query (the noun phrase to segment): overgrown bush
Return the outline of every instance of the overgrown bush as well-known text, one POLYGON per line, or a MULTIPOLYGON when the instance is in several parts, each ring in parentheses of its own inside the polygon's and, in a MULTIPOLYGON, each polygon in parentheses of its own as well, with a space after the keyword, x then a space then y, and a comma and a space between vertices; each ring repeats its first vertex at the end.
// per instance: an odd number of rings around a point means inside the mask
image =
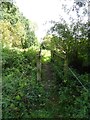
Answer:
POLYGON ((45 92, 41 84, 39 83, 38 85, 36 82, 36 58, 35 60, 36 52, 32 50, 30 50, 22 52, 15 50, 10 50, 5 48, 2 53, 3 57, 3 85, 2 89, 3 95, 3 106, 2 104, 3 110, 3 118, 29 118, 34 116, 34 113, 37 109, 37 111, 45 106, 46 98, 45 92))
POLYGON ((84 74, 80 74, 76 72, 78 71, 72 68, 72 72, 71 72, 68 67, 67 77, 67 81, 65 83, 64 81, 63 64, 63 62, 58 61, 57 57, 55 61, 54 59, 53 66, 53 68, 56 75, 56 78, 58 90, 57 92, 59 93, 59 99, 58 108, 58 112, 56 113, 59 113, 58 116, 60 113, 61 117, 66 118, 76 118, 74 119, 83 118, 88 118, 89 114, 90 105, 89 102, 89 92, 90 88, 89 90, 90 83, 89 78, 90 74, 86 73, 84 74), (72 73, 73 71, 74 75, 72 73), (57 59, 57 63, 56 61, 57 59))
MULTIPOLYGON (((12 50, 4 48, 2 52, 3 64, 2 70, 3 72, 3 80, 2 91, 3 97, 2 101, 3 101, 2 107, 3 113, 3 118, 12 118, 10 119, 19 118, 17 119, 28 118, 76 118, 74 119, 82 118, 86 118, 88 117, 90 112, 89 113, 90 107, 89 100, 90 94, 89 96, 89 91, 86 91, 80 83, 70 71, 68 69, 68 78, 66 82, 64 82, 63 61, 57 58, 56 57, 52 64, 51 62, 53 69, 55 76, 56 74, 55 83, 56 81, 55 88, 53 90, 46 92, 42 84, 42 82, 38 83, 36 81, 36 51, 32 49, 30 49, 26 51, 12 50), (55 92, 54 94, 53 96, 53 92, 55 92)), ((74 68, 71 69, 87 90, 90 90, 90 83, 88 79, 90 75, 86 73, 87 74, 79 74, 74 68)))

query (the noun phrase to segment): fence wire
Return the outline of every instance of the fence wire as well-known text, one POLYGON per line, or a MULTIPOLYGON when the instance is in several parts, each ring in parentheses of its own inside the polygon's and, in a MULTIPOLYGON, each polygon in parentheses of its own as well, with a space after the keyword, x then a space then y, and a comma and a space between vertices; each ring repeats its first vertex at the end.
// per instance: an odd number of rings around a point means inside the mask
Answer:
MULTIPOLYGON (((87 92, 88 92, 88 90, 83 84, 81 81, 71 69, 72 68, 68 67, 69 70, 76 79, 87 92)), ((59 56, 57 56, 60 58, 63 58, 59 56)), ((59 69, 58 72, 60 75, 59 69)), ((55 54, 56 56, 58 55, 56 54, 55 54)), ((53 65, 55 65, 54 62, 53 65)))

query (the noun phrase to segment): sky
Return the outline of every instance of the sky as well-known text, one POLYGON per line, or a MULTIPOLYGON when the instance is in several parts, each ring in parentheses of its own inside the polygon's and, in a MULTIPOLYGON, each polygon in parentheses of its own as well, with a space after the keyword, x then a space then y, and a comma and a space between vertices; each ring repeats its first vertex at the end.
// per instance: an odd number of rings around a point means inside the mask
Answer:
MULTIPOLYGON (((62 8, 62 4, 67 1, 68 1, 67 4, 69 7, 72 6, 73 2, 73 0, 64 0, 66 1, 62 0, 15 0, 16 4, 19 8, 20 12, 22 12, 25 17, 29 19, 36 24, 37 24, 38 28, 37 29, 36 34, 39 39, 43 38, 43 37, 46 33, 47 30, 50 26, 50 24, 47 24, 43 25, 46 21, 50 21, 52 20, 59 21, 60 17, 60 15, 63 16, 64 19, 67 20, 68 20, 68 15, 66 15, 62 8)), ((74 14, 73 16, 75 16, 74 14)))
MULTIPOLYGON (((50 27, 48 23, 48 25, 42 25, 47 21, 53 20, 58 21, 60 17, 60 14, 64 16, 65 16, 63 11, 62 8, 60 0, 14 0, 16 1, 16 5, 18 6, 20 11, 22 12, 25 17, 29 19, 33 22, 37 24, 38 27, 36 33, 37 37, 40 39, 44 36, 48 28, 50 27)), ((68 1, 73 1, 71 0, 70 0, 68 1)))

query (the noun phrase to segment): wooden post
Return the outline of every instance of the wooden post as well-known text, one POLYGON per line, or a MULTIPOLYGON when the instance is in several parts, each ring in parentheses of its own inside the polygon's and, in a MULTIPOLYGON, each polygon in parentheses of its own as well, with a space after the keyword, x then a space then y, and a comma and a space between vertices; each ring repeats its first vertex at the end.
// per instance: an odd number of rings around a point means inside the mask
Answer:
POLYGON ((64 81, 65 83, 68 79, 68 59, 69 58, 65 57, 64 64, 64 81))
POLYGON ((41 46, 39 52, 38 50, 37 59, 37 82, 40 81, 41 81, 41 46))
POLYGON ((54 58, 55 60, 54 55, 55 51, 53 50, 51 50, 51 62, 54 62, 54 58))

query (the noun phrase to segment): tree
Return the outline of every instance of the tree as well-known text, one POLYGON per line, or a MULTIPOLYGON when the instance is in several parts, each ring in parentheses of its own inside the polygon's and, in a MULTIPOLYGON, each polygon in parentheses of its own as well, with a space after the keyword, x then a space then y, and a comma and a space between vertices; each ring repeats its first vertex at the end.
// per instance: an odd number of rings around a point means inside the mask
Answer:
POLYGON ((2 41, 4 45, 4 46, 8 46, 10 43, 10 46, 18 47, 27 48, 34 44, 35 46, 36 42, 36 38, 37 39, 35 35, 35 29, 33 29, 33 25, 31 21, 27 20, 19 11, 17 7, 12 3, 8 2, 1 2, 0 5, 1 8, 0 11, 2 14, 0 15, 0 19, 1 21, 0 26, 2 29, 1 28, 1 33, 3 37, 2 40, 4 41, 2 41), (6 27, 6 32, 5 30, 6 27), (3 26, 4 24, 4 28, 3 26), (7 32, 7 36, 6 34, 7 32))

